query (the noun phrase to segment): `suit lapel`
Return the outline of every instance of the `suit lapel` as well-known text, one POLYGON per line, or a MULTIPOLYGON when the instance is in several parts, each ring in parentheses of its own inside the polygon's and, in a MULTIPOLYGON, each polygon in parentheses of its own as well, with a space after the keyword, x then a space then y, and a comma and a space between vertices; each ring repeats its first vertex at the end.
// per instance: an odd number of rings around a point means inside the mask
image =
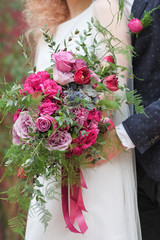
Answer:
POLYGON ((145 8, 146 8, 146 6, 148 2, 148 0, 134 0, 132 8, 132 12, 133 12, 135 18, 141 18, 145 8))

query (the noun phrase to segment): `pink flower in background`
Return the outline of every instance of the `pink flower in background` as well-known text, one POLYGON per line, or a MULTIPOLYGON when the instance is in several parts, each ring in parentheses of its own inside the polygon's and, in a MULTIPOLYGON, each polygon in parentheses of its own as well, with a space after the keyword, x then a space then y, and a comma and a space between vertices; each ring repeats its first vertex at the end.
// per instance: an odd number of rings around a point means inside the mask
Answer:
POLYGON ((51 115, 57 111, 59 109, 56 103, 54 103, 48 100, 47 102, 43 102, 39 108, 39 111, 41 115, 46 115, 44 114, 48 115, 51 115))
POLYGON ((128 26, 131 32, 133 33, 137 33, 141 32, 143 28, 143 24, 141 22, 138 18, 135 18, 131 20, 130 21, 128 24, 128 26))
POLYGON ((58 131, 50 136, 47 143, 46 148, 50 151, 57 150, 61 151, 65 151, 67 148, 68 150, 68 148, 72 141, 72 137, 71 137, 70 133, 69 133, 66 131, 59 131, 58 129, 58 131))
POLYGON ((55 68, 54 67, 53 72, 54 76, 53 77, 55 82, 61 85, 65 85, 71 82, 74 82, 74 78, 73 80, 74 74, 71 72, 66 72, 62 73, 64 72, 58 70, 55 68))
POLYGON ((27 177, 25 172, 24 172, 23 168, 20 167, 18 170, 17 174, 17 178, 25 179, 27 177))
POLYGON ((43 85, 44 89, 44 94, 52 96, 55 96, 58 92, 59 90, 59 93, 62 93, 62 87, 56 84, 57 83, 53 80, 49 79, 45 81, 43 85))
POLYGON ((45 132, 49 130, 54 120, 55 119, 50 116, 44 115, 46 116, 42 116, 37 119, 36 124, 37 129, 41 132, 45 132))
POLYGON ((74 64, 73 65, 74 70, 77 71, 79 69, 84 67, 87 68, 86 62, 82 59, 76 59, 74 64))
POLYGON ((100 67, 105 67, 110 68, 111 65, 108 63, 114 63, 113 57, 111 56, 105 56, 102 60, 100 64, 102 66, 100 67))
POLYGON ((14 122, 18 119, 19 115, 22 110, 23 109, 17 109, 14 115, 14 122))
POLYGON ((117 91, 119 89, 118 86, 118 79, 114 73, 113 75, 112 75, 105 77, 105 79, 103 81, 104 85, 111 91, 117 91))
POLYGON ((93 110, 89 111, 89 114, 87 120, 93 120, 93 119, 97 121, 98 122, 100 122, 101 121, 102 113, 94 108, 93 110))
POLYGON ((83 67, 83 68, 78 69, 75 73, 74 76, 74 80, 77 84, 81 85, 85 85, 90 84, 91 79, 89 78, 91 77, 90 72, 88 68, 83 67))
POLYGON ((20 138, 25 139, 25 138, 29 138, 30 137, 29 135, 30 131, 29 128, 33 129, 32 130, 32 133, 35 133, 36 132, 36 128, 35 124, 33 120, 27 111, 24 111, 20 113, 19 117, 14 124, 13 127, 14 135, 14 139, 16 135, 20 138))
POLYGON ((103 122, 103 124, 108 123, 109 125, 108 124, 107 128, 109 131, 116 128, 115 127, 115 126, 113 122, 110 118, 105 118, 103 122))
POLYGON ((54 53, 52 54, 52 58, 55 62, 55 68, 60 71, 64 73, 65 72, 69 72, 71 71, 73 67, 73 63, 75 63, 75 58, 74 60, 73 55, 71 52, 60 50, 62 51, 57 52, 59 53, 54 53))

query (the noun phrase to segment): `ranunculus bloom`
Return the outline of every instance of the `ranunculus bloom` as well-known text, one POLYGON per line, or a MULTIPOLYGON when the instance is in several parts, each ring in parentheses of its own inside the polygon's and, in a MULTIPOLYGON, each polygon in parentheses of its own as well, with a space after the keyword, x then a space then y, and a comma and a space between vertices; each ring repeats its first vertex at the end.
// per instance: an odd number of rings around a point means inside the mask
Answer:
POLYGON ((54 80, 49 79, 45 81, 43 85, 44 89, 44 94, 52 96, 55 96, 58 92, 59 90, 59 93, 62 93, 62 87, 57 84, 56 83, 54 80))
POLYGON ((112 120, 111 119, 106 117, 103 122, 103 124, 108 123, 109 125, 108 124, 107 128, 109 131, 115 128, 115 126, 112 120))
POLYGON ((119 89, 118 86, 118 77, 117 79, 115 74, 113 75, 112 75, 105 77, 105 79, 103 81, 104 85, 111 91, 117 91, 119 89))
POLYGON ((73 112, 75 116, 74 120, 78 123, 78 124, 83 126, 84 122, 87 120, 88 116, 88 110, 84 108, 80 107, 77 109, 78 108, 73 109, 73 112))
POLYGON ((85 85, 90 84, 91 79, 89 78, 91 77, 89 69, 88 69, 84 67, 85 68, 81 68, 76 71, 74 76, 74 80, 77 84, 81 85, 85 85))
POLYGON ((102 60, 100 65, 102 66, 100 67, 110 67, 110 64, 108 63, 113 63, 114 61, 112 56, 105 56, 102 60))
POLYGON ((72 141, 72 137, 71 137, 70 133, 69 133, 66 131, 59 131, 58 129, 58 131, 50 136, 47 143, 46 148, 50 151, 56 150, 63 151, 67 149, 68 149, 68 148, 72 141))
POLYGON ((41 132, 45 132, 48 131, 51 126, 53 121, 55 121, 53 120, 55 119, 50 116, 44 115, 46 116, 42 116, 37 119, 36 124, 37 129, 41 132))
POLYGON ((86 62, 82 59, 76 59, 74 64, 73 65, 74 70, 76 71, 81 68, 86 68, 87 67, 86 62))
POLYGON ((59 53, 54 53, 52 54, 52 58, 55 62, 55 68, 60 71, 64 73, 65 72, 70 72, 72 70, 73 64, 74 62, 75 64, 75 58, 74 60, 73 55, 71 52, 60 50, 62 51, 57 52, 59 53))
POLYGON ((20 167, 18 170, 17 174, 17 178, 25 179, 27 177, 25 172, 24 172, 23 168, 20 167))
POLYGON ((41 115, 46 115, 44 114, 48 115, 51 115, 59 109, 56 103, 50 102, 52 101, 46 101, 48 102, 43 102, 39 108, 39 111, 41 115))
POLYGON ((55 68, 54 67, 53 73, 53 77, 55 82, 61 85, 65 85, 71 82, 74 82, 74 78, 73 80, 74 74, 71 72, 66 72, 62 73, 64 72, 58 70, 55 68))
POLYGON ((93 110, 89 111, 88 118, 87 120, 93 120, 93 119, 97 121, 98 122, 100 122, 102 114, 102 113, 94 108, 93 110))
POLYGON ((128 24, 128 26, 131 32, 134 33, 138 33, 142 31, 143 27, 142 23, 141 22, 138 18, 135 18, 131 20, 130 21, 128 24))
POLYGON ((27 111, 24 111, 20 113, 19 117, 16 121, 13 126, 14 134, 16 134, 18 137, 23 139, 31 137, 29 135, 30 131, 29 128, 33 129, 32 130, 32 133, 36 132, 36 127, 34 122, 30 115, 29 115, 27 111))

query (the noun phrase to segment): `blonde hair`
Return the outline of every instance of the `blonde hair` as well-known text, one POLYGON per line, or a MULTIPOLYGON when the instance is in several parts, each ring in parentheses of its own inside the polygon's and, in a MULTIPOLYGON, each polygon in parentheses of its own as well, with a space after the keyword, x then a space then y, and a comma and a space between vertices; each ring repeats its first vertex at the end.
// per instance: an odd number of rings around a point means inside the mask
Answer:
POLYGON ((26 32, 26 34, 28 41, 33 43, 33 39, 35 43, 37 42, 39 38, 41 33, 40 29, 44 27, 47 23, 47 29, 51 29, 52 33, 54 32, 57 25, 63 22, 67 19, 69 15, 69 11, 68 6, 66 2, 66 0, 25 0, 24 7, 25 7, 24 12, 24 14, 28 28, 26 32))

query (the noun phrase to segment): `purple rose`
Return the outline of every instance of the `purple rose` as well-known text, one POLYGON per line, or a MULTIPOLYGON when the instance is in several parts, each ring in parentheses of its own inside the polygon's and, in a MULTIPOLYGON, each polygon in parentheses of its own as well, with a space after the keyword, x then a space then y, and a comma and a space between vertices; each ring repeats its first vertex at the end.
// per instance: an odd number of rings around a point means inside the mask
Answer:
POLYGON ((36 132, 36 128, 35 124, 33 120, 27 111, 24 111, 20 113, 19 117, 16 121, 13 126, 14 132, 14 134, 18 136, 18 137, 23 139, 31 137, 29 135, 30 130, 28 129, 30 128, 32 129, 32 133, 35 133, 36 132))
POLYGON ((71 72, 64 72, 64 73, 61 71, 57 70, 57 68, 54 68, 53 73, 53 77, 55 82, 61 85, 65 85, 71 82, 74 82, 74 78, 73 80, 74 74, 71 72))
POLYGON ((46 148, 50 151, 56 150, 63 151, 67 149, 71 143, 72 142, 72 138, 70 134, 66 131, 59 131, 59 130, 55 133, 54 133, 49 137, 48 142, 46 146, 46 148))
POLYGON ((62 51, 57 52, 59 53, 54 53, 52 54, 52 58, 55 62, 55 68, 60 71, 64 73, 65 72, 70 72, 72 70, 73 64, 75 61, 75 59, 73 59, 73 54, 71 52, 60 50, 62 51))
POLYGON ((38 118, 36 122, 36 126, 37 128, 40 132, 44 132, 48 131, 51 126, 53 121, 55 121, 53 120, 55 119, 50 116, 42 116, 38 118))

